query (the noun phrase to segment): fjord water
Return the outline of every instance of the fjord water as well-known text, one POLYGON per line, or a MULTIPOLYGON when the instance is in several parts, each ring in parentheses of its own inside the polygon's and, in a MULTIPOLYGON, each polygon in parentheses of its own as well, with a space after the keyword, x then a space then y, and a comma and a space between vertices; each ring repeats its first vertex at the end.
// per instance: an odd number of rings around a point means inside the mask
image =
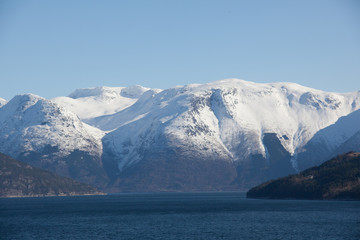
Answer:
POLYGON ((360 201, 310 201, 288 200, 264 200, 246 199, 244 193, 150 193, 148 194, 125 194, 102 196, 63 197, 0 199, 0 239, 149 239, 328 239, 360 239, 360 201))

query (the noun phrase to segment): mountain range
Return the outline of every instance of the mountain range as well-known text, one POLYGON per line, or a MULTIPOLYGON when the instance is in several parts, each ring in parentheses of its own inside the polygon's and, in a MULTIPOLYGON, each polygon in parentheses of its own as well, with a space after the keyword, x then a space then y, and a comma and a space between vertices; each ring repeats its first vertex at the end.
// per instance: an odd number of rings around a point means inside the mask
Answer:
POLYGON ((31 94, 19 95, 8 101, 0 100, 0 152, 27 163, 94 186, 108 192, 141 191, 208 191, 245 190, 269 179, 284 176, 317 165, 338 154, 350 151, 360 151, 360 91, 345 93, 326 92, 306 87, 293 83, 273 83, 263 84, 234 79, 228 79, 205 84, 194 84, 162 90, 145 88, 141 86, 121 87, 100 87, 76 90, 67 97, 47 99, 31 94))

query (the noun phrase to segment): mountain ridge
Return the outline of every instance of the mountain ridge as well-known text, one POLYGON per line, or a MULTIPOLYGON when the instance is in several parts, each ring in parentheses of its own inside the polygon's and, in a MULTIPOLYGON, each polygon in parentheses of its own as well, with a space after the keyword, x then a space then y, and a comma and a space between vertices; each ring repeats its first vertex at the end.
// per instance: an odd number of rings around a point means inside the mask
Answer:
POLYGON ((135 103, 140 96, 149 89, 141 86, 119 87, 101 87, 96 87, 92 88, 78 89, 73 92, 67 97, 56 97, 51 100, 59 105, 70 110, 79 116, 83 121, 104 115, 112 114, 122 110, 135 103))
MULTIPOLYGON (((22 152, 22 160, 40 167, 59 173, 60 169, 68 169, 62 174, 80 180, 84 180, 101 188, 122 192, 122 188, 135 191, 144 189, 178 191, 182 189, 198 191, 202 189, 245 190, 252 186, 268 179, 293 173, 308 164, 315 164, 300 156, 315 153, 308 145, 320 131, 329 128, 344 128, 337 123, 341 118, 348 119, 359 111, 360 104, 360 91, 348 93, 331 93, 302 86, 295 83, 256 83, 235 79, 228 79, 205 84, 192 84, 163 90, 146 88, 139 86, 127 87, 101 87, 76 90, 67 97, 60 97, 49 100, 33 96, 22 103, 11 100, 0 109, 0 142, 10 147, 9 149, 1 148, 6 153, 16 157, 22 152), (49 144, 42 144, 39 151, 21 151, 24 145, 36 146, 35 139, 28 129, 38 129, 38 141, 49 144), (69 162, 76 161, 76 173, 70 173, 69 162), (37 117, 37 121, 29 120, 23 121, 30 113, 37 117), (49 107, 35 109, 35 101, 49 107), (44 128, 47 123, 53 124, 52 128, 44 128), (219 183, 210 179, 216 175, 219 183), (141 186, 135 182, 140 180, 145 183, 141 186), (12 114, 6 114, 7 109, 12 109, 12 114), (232 176, 226 180, 221 175, 232 176), (54 137, 60 140, 56 144, 54 137), (11 142, 11 137, 18 136, 11 142), (207 172, 202 171, 202 165, 207 172)), ((349 134, 335 143, 331 133, 325 136, 326 140, 340 148, 348 149, 343 144, 351 138, 359 127, 356 121, 351 121, 349 134)), ((353 146, 358 143, 355 136, 352 141, 353 146)))
POLYGON ((94 185, 100 187, 107 177, 102 168, 101 156, 102 148, 101 139, 95 137, 96 130, 82 122, 75 114, 59 106, 53 102, 32 94, 25 94, 16 96, 0 109, 0 151, 12 157, 37 167, 52 171, 59 175, 73 178, 79 181, 86 182, 94 185))

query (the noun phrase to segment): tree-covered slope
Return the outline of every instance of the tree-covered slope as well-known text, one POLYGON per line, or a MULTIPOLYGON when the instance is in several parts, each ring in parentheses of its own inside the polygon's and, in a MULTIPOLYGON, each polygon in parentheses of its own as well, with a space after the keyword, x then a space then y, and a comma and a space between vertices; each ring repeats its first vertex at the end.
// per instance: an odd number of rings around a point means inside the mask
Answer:
POLYGON ((48 196, 59 196, 82 195, 92 195, 103 194, 96 189, 86 184, 80 183, 68 178, 61 177, 49 172, 31 166, 13 159, 12 158, 0 153, 0 197, 25 197, 48 196))
POLYGON ((326 162, 319 166, 308 169, 298 174, 266 182, 249 190, 246 197, 253 198, 289 199, 344 199, 348 200, 355 199, 360 200, 360 153, 351 152, 346 154, 338 156, 326 162))

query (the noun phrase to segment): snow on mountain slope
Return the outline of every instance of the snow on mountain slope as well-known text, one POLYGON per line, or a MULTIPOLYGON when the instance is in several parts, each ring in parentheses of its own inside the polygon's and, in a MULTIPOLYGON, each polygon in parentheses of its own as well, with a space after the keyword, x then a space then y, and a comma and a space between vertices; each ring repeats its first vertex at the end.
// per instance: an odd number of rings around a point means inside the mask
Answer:
POLYGON ((360 150, 360 145, 356 146, 360 142, 356 134, 360 132, 360 110, 357 110, 349 114, 340 118, 333 124, 327 127, 322 129, 316 133, 313 137, 302 149, 296 157, 305 164, 300 169, 305 169, 311 166, 320 164, 327 159, 334 157, 337 154, 341 154, 345 153, 349 151, 355 151, 360 150))
POLYGON ((90 119, 96 117, 104 115, 112 114, 120 111, 130 106, 135 103, 140 96, 149 89, 141 86, 131 86, 129 87, 99 87, 84 89, 80 89, 76 90, 67 97, 58 97, 51 100, 55 102, 61 106, 77 114, 79 118, 86 122, 90 119))
MULTIPOLYGON (((71 112, 61 108, 52 102, 32 94, 20 95, 15 97, 6 105, 0 111, 0 125, 1 123, 0 135, 4 144, 0 147, 0 151, 7 153, 16 158, 20 149, 23 151, 37 151, 48 144, 59 147, 62 154, 66 154, 75 149, 82 150, 97 154, 101 151, 101 138, 95 139, 92 135, 88 134, 87 129, 91 128, 80 121, 76 115, 71 112)), ((98 129, 93 131, 101 132, 98 129)))
MULTIPOLYGON (((270 178, 289 174, 297 165, 296 158, 291 157, 302 151, 306 143, 320 130, 336 122, 339 118, 359 109, 360 92, 346 93, 330 93, 317 90, 290 83, 278 83, 260 84, 234 79, 229 79, 200 85, 196 84, 164 90, 160 92, 148 91, 132 106, 116 114, 96 118, 96 126, 103 130, 115 130, 106 135, 103 139, 104 154, 108 168, 114 169, 118 166, 120 174, 138 164, 148 164, 158 158, 168 159, 202 161, 217 162, 215 161, 232 162, 237 168, 237 176, 242 178, 240 181, 262 175, 266 178, 270 178)), ((175 167, 169 165, 169 171, 176 171, 175 167)), ((259 177, 257 181, 264 180, 259 177)), ((143 167, 149 170, 149 166, 143 167)))
POLYGON ((297 166, 315 164, 302 156, 306 153, 335 152, 358 143, 360 128, 359 124, 360 92, 344 93, 331 93, 309 88, 292 83, 275 83, 261 84, 235 79, 228 79, 206 84, 194 84, 162 90, 145 88, 138 86, 123 88, 101 87, 77 90, 67 97, 60 97, 49 100, 30 94, 16 96, 0 109, 0 151, 31 164, 102 188, 106 186, 113 191, 127 189, 131 191, 170 191, 186 190, 190 191, 219 190, 244 190, 263 181, 292 173, 297 166))
POLYGON ((1 98, 0 99, 0 108, 6 104, 7 102, 5 99, 1 98))
MULTIPOLYGON (((113 153, 119 156, 119 167, 124 166, 131 162, 140 151, 136 147, 144 145, 144 141, 159 133, 164 135, 174 147, 185 147, 193 150, 197 149, 199 153, 211 156, 216 152, 222 155, 230 156, 234 161, 248 159, 250 155, 259 154, 268 158, 266 147, 263 143, 264 133, 276 133, 281 143, 290 154, 294 154, 319 130, 333 123, 340 117, 346 115, 360 107, 355 105, 359 97, 359 92, 343 94, 325 92, 290 83, 281 83, 261 84, 232 79, 200 85, 191 85, 165 90, 161 92, 149 92, 141 97, 138 102, 127 109, 113 115, 98 118, 96 126, 104 130, 109 130, 120 127, 105 137, 103 142, 110 146, 113 153)), ((150 149, 156 142, 149 145, 150 149)))
POLYGON ((360 131, 358 131, 352 136, 340 145, 332 154, 333 156, 345 153, 352 151, 356 152, 360 152, 360 131))
MULTIPOLYGON (((85 124, 73 113, 59 106, 53 102, 32 94, 25 94, 16 96, 0 109, 0 152, 1 152, 39 167, 50 170, 59 174, 75 178, 82 181, 95 182, 96 174, 89 177, 85 175, 96 172, 99 174, 102 170, 101 161, 102 148, 101 139, 103 135, 102 131, 85 124)), ((101 177, 105 176, 104 172, 101 177)))
POLYGON ((153 105, 150 99, 158 93, 162 91, 157 89, 153 89, 146 92, 139 98, 137 102, 136 101, 131 109, 124 109, 121 113, 117 113, 109 115, 105 115, 90 119, 88 121, 89 124, 100 129, 104 131, 109 131, 113 130, 117 128, 126 122, 137 120, 145 116, 147 112, 153 110, 153 105))

